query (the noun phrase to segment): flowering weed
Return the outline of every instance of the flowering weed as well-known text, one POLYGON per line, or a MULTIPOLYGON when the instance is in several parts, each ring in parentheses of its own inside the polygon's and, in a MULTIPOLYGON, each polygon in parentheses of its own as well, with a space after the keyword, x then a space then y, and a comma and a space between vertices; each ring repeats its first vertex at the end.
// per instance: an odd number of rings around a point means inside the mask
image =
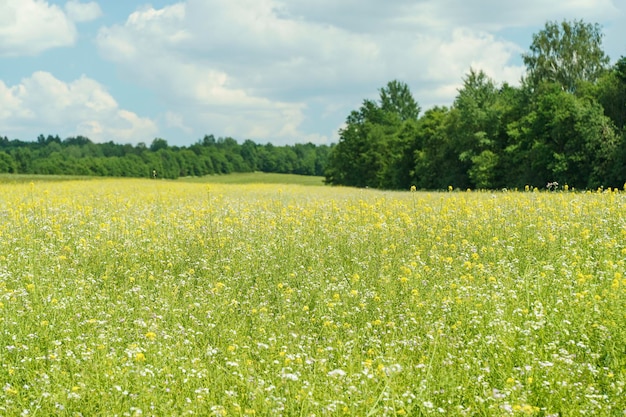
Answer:
POLYGON ((291 185, 232 185, 136 180, 0 184, 0 415, 237 415, 361 415, 623 415, 626 411, 626 196, 622 193, 471 192, 407 193, 291 185))

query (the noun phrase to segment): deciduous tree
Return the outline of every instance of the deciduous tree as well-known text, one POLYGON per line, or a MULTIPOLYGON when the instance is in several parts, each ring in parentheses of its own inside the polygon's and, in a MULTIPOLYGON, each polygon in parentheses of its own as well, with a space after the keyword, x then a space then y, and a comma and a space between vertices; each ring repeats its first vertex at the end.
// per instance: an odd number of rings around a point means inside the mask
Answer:
POLYGON ((551 82, 561 86, 566 92, 574 92, 580 81, 594 81, 598 78, 609 63, 609 58, 602 49, 602 38, 601 25, 586 23, 581 20, 571 22, 565 20, 559 24, 555 22, 547 22, 544 29, 533 35, 533 40, 528 53, 523 54, 523 59, 528 71, 526 81, 535 89, 541 82, 551 82))

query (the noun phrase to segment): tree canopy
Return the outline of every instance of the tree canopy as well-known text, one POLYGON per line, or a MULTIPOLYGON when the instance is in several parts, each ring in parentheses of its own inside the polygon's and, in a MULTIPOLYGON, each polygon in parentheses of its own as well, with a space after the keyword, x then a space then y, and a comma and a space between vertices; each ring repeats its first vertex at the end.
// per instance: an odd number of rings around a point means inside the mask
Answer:
POLYGON ((609 63, 609 58, 602 49, 602 34, 600 25, 596 24, 586 23, 581 20, 571 22, 565 20, 559 24, 555 22, 547 22, 544 29, 533 36, 533 40, 529 52, 522 55, 525 64, 528 70, 528 81, 532 86, 536 86, 542 82, 551 82, 560 85, 565 91, 574 92, 581 81, 595 82, 609 63))
POLYGON ((241 146, 234 138, 216 138, 212 135, 206 135, 192 146, 186 147, 170 146, 164 138, 155 138, 148 147, 143 142, 136 145, 124 144, 117 144, 111 141, 104 143, 94 143, 88 138, 80 136, 61 140, 58 136, 40 135, 35 143, 0 137, 0 173, 87 175, 127 177, 152 177, 155 170, 158 178, 174 179, 179 177, 257 171, 321 176, 325 171, 331 147, 327 145, 302 144, 275 146, 271 144, 261 145, 247 139, 241 146))
POLYGON ((326 173, 327 183, 365 187, 392 188, 403 188, 408 184, 411 161, 409 150, 414 136, 409 133, 418 118, 420 109, 407 84, 394 80, 379 90, 379 101, 365 100, 358 111, 352 111, 346 120, 346 125, 339 133, 339 143, 333 148, 326 173))
POLYGON ((489 188, 538 186, 552 181, 584 189, 605 186, 622 187, 626 180, 626 142, 624 126, 626 121, 626 58, 622 57, 612 66, 602 48, 602 34, 600 25, 579 21, 547 22, 545 28, 533 36, 529 51, 522 56, 527 72, 519 87, 498 83, 480 69, 469 68, 451 108, 433 107, 419 117, 420 108, 406 84, 393 80, 380 90, 380 101, 365 100, 361 108, 348 116, 345 128, 340 131, 339 143, 331 150, 326 177, 327 183, 344 185, 407 189, 411 185, 425 189, 445 189, 449 185, 462 188, 489 188))

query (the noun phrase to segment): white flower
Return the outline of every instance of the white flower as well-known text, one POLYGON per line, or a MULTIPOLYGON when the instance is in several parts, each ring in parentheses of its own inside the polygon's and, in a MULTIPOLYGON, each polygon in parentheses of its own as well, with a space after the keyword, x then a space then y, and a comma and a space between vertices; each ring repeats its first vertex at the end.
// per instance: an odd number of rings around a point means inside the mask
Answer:
POLYGON ((384 370, 387 376, 391 376, 391 375, 400 373, 402 370, 403 369, 401 364, 394 364, 387 366, 384 370))
POLYGON ((298 375, 297 375, 293 373, 282 373, 281 376, 281 378, 288 380, 294 381, 298 381, 299 378, 298 375))
POLYGON ((331 371, 326 374, 331 377, 342 377, 346 375, 346 373, 344 370, 340 369, 336 369, 331 371))

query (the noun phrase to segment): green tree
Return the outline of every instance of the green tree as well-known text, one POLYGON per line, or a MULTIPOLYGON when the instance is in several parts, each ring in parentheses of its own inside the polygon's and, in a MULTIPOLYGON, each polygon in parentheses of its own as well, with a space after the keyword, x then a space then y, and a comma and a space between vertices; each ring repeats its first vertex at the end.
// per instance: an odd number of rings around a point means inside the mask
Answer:
POLYGON ((501 109, 498 105, 499 91, 494 82, 481 70, 477 72, 471 68, 469 73, 464 79, 464 83, 456 98, 450 115, 448 132, 454 144, 459 159, 459 163, 467 174, 468 180, 460 180, 460 184, 453 184, 462 187, 470 186, 480 188, 492 188, 498 185, 499 146, 501 109))
POLYGON ((251 140, 247 139, 241 146, 241 155, 243 159, 247 165, 250 171, 256 171, 258 168, 258 156, 257 145, 251 140))
POLYGON ((395 114, 403 121, 412 120, 417 120, 421 109, 417 102, 414 98, 407 84, 394 79, 388 83, 386 87, 379 89, 380 97, 380 108, 385 112, 395 114))
POLYGON ((611 162, 617 149, 618 141, 612 121, 605 116, 602 106, 597 102, 585 97, 578 97, 564 91, 558 83, 543 83, 533 100, 529 112, 517 122, 510 125, 509 133, 519 142, 517 151, 521 153, 525 166, 523 176, 530 185, 538 185, 551 181, 557 181, 562 184, 567 183, 578 188, 594 188, 605 183, 609 178, 611 162))
POLYGON ((599 78, 593 94, 598 100, 603 107, 605 113, 615 124, 619 131, 623 131, 626 121, 626 57, 621 57, 611 69, 610 71, 607 71, 599 78))
POLYGON ((168 143, 165 139, 159 138, 155 138, 152 142, 150 146, 150 151, 152 152, 156 152, 162 149, 163 149, 167 150, 169 147, 168 143))
POLYGON ((411 168, 410 155, 407 162, 407 152, 411 148, 412 136, 405 133, 411 129, 404 126, 408 123, 415 123, 420 111, 418 104, 413 98, 407 85, 394 80, 380 90, 380 102, 365 99, 359 111, 352 111, 346 120, 346 127, 339 132, 340 136, 338 144, 333 147, 329 157, 328 168, 325 174, 327 183, 353 186, 385 188, 403 188, 409 182, 411 168))
POLYGON ((458 154, 454 153, 453 147, 446 132, 446 123, 449 113, 449 108, 437 106, 426 111, 417 124, 414 149, 412 153, 414 164, 411 177, 413 185, 420 189, 429 189, 444 188, 451 184, 457 184, 456 178, 458 174, 458 154))
POLYGON ((593 82, 598 78, 609 63, 609 58, 602 49, 602 34, 600 25, 587 23, 579 20, 574 22, 564 21, 559 24, 555 22, 547 22, 544 29, 538 33, 533 35, 533 40, 528 53, 523 54, 523 60, 527 68, 527 75, 526 82, 535 89, 543 82, 556 83, 568 92, 575 92, 579 81, 588 81, 593 82))
POLYGON ((17 169, 17 165, 15 161, 12 156, 7 153, 3 151, 0 151, 0 173, 16 173, 17 169))

